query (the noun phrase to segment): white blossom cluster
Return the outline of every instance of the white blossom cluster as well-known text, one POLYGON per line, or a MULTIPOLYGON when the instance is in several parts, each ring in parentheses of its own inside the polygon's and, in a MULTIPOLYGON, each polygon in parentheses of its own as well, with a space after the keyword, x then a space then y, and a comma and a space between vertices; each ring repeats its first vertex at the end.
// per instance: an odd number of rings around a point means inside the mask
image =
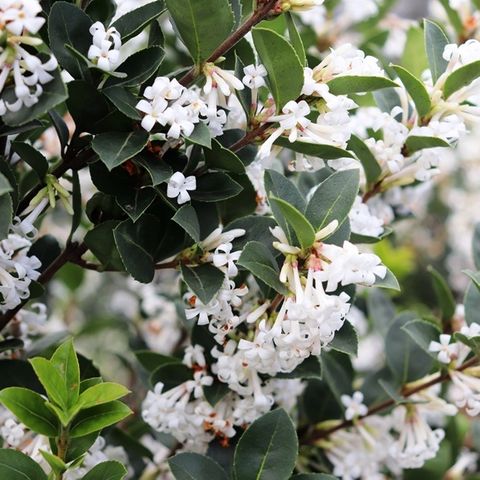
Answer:
POLYGON ((52 72, 57 66, 57 60, 52 56, 45 62, 39 57, 28 52, 22 45, 29 46, 38 46, 42 44, 41 39, 35 36, 46 21, 39 15, 42 10, 39 0, 1 0, 0 5, 0 27, 3 32, 1 37, 5 36, 0 47, 0 96, 9 85, 14 85, 9 96, 2 95, 0 102, 0 115, 4 115, 8 111, 15 112, 20 110, 23 106, 30 107, 36 104, 43 92, 43 85, 53 80, 52 72))
POLYGON ((95 22, 90 28, 90 32, 92 36, 92 44, 89 48, 87 56, 91 60, 96 64, 98 68, 106 72, 113 71, 119 62, 120 56, 120 48, 122 44, 120 33, 113 27, 106 28, 101 22, 95 22))

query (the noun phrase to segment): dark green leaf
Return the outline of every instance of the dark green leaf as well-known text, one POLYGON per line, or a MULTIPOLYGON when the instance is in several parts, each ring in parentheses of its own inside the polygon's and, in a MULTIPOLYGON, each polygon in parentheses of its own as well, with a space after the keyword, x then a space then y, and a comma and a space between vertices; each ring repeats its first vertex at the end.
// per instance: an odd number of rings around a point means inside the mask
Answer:
POLYGON ((446 100, 453 94, 463 87, 469 85, 480 76, 480 61, 478 60, 471 63, 465 65, 452 72, 447 78, 444 85, 443 90, 443 95, 446 100))
POLYGON ((241 437, 235 451, 233 468, 235 476, 238 480, 288 480, 294 468, 298 451, 298 441, 294 425, 286 412, 280 408, 264 415, 251 424, 241 437))
POLYGON ((111 26, 115 28, 120 32, 122 39, 122 43, 124 43, 138 34, 142 31, 152 22, 161 15, 165 8, 164 1, 155 1, 130 11, 116 20, 111 26))
POLYGON ((405 145, 408 155, 412 155, 414 153, 423 149, 431 148, 444 147, 449 147, 450 145, 444 140, 440 138, 436 137, 420 136, 410 135, 406 140, 405 145))
POLYGON ((211 406, 215 406, 230 390, 227 384, 219 381, 216 379, 212 385, 203 387, 203 391, 206 399, 211 406))
POLYGON ((5 194, 0 196, 0 240, 5 239, 9 233, 13 215, 12 199, 10 195, 5 194))
POLYGON ((329 345, 331 348, 340 352, 356 356, 358 352, 358 336, 356 330, 350 322, 346 320, 340 330, 336 332, 333 340, 329 345))
POLYGON ((228 478, 225 472, 220 465, 210 458, 196 453, 180 453, 168 460, 168 463, 173 474, 176 480, 227 480, 228 478))
POLYGON ((127 470, 120 462, 116 461, 104 461, 106 462, 99 463, 84 476, 83 476, 81 480, 122 480, 127 474, 127 470))
POLYGON ((196 243, 200 241, 200 226, 198 216, 194 208, 190 205, 183 205, 175 214, 172 218, 172 220, 182 227, 196 243))
POLYGON ((285 295, 289 292, 284 285, 279 279, 280 272, 274 257, 270 250, 263 244, 257 241, 253 241, 246 244, 240 257, 237 263, 247 269, 256 277, 280 293, 285 295))
POLYGON ((75 78, 84 78, 87 67, 78 57, 77 59, 65 45, 69 45, 86 57, 88 53, 89 48, 92 43, 92 37, 89 31, 92 21, 89 16, 74 4, 63 1, 56 1, 53 6, 50 12, 48 24, 48 31, 51 49, 61 66, 65 69, 75 78))
POLYGON ((274 31, 263 27, 257 27, 252 29, 253 40, 258 54, 268 73, 268 82, 278 110, 281 110, 286 103, 291 100, 296 100, 300 95, 304 82, 304 74, 301 62, 293 47, 280 35, 274 31))
POLYGON ((233 29, 234 21, 233 13, 230 5, 227 0, 166 0, 166 4, 169 12, 182 39, 194 61, 198 65, 203 61, 209 58, 215 49, 226 39, 233 29))
POLYGON ((152 388, 158 383, 163 383, 163 392, 167 391, 185 382, 193 379, 193 370, 182 363, 166 363, 153 371, 150 377, 150 383, 152 388))
MULTIPOLYGON (((48 173, 49 165, 47 160, 40 152, 40 151, 29 144, 22 142, 13 142, 12 147, 15 152, 19 155, 21 159, 27 163, 35 172, 39 178, 40 182, 43 182, 47 173, 48 173)), ((0 189, 0 194, 2 193, 0 189)))
POLYGON ((142 151, 148 142, 149 136, 147 132, 143 131, 136 131, 132 132, 110 132, 97 135, 92 142, 92 148, 99 156, 101 160, 107 167, 110 171, 114 168, 120 165, 142 151))
POLYGON ((359 171, 356 169, 348 169, 350 170, 338 171, 330 176, 318 186, 308 204, 305 215, 317 231, 326 226, 334 220, 338 221, 339 225, 343 223, 349 213, 357 195, 359 186, 359 171))
POLYGON ((307 60, 304 45, 301 37, 296 26, 295 21, 293 16, 290 12, 286 12, 286 18, 287 28, 291 45, 292 45, 295 50, 300 61, 303 67, 307 67, 307 60))
POLYGON ((367 181, 370 185, 375 183, 378 179, 382 171, 381 167, 377 161, 375 157, 365 142, 355 135, 351 135, 348 144, 348 148, 354 152, 362 164, 366 175, 367 181))
POLYGON ((152 181, 152 185, 156 186, 167 181, 171 177, 173 172, 170 166, 166 163, 157 159, 148 157, 142 154, 135 157, 135 162, 139 164, 146 169, 150 176, 152 181))
POLYGON ((188 286, 192 291, 200 300, 203 304, 207 305, 221 287, 225 278, 225 274, 217 268, 209 264, 204 264, 197 267, 189 267, 185 265, 180 266, 183 279, 188 286))
POLYGON ((410 336, 412 340, 416 343, 428 354, 435 357, 437 356, 429 351, 429 346, 431 341, 438 341, 439 335, 442 333, 439 327, 430 322, 418 319, 415 319, 403 325, 402 329, 410 336))
POLYGON ((141 119, 141 116, 139 112, 136 108, 136 105, 138 102, 137 98, 125 87, 118 86, 108 88, 103 91, 104 95, 112 102, 114 106, 118 108, 123 114, 132 119, 137 121, 141 119))
POLYGON ((133 222, 136 222, 145 212, 157 197, 155 190, 149 187, 144 187, 144 188, 126 191, 116 196, 116 200, 118 204, 127 214, 133 222))
POLYGON ((195 127, 190 137, 186 138, 187 142, 197 145, 199 145, 207 148, 211 148, 212 139, 210 130, 204 122, 200 122, 195 125, 195 127))
POLYGON ((242 187, 227 174, 220 172, 208 173, 197 178, 197 189, 190 193, 192 199, 202 202, 215 202, 228 199, 236 196, 242 191, 242 187))
POLYGON ((238 174, 245 174, 245 167, 237 155, 231 151, 223 147, 217 140, 213 139, 212 142, 211 149, 205 149, 204 151, 206 164, 209 168, 221 170, 238 174))
POLYGON ((306 155, 320 158, 326 160, 342 158, 353 158, 352 154, 346 150, 333 146, 299 141, 291 143, 288 139, 289 138, 281 137, 275 141, 275 144, 306 155))

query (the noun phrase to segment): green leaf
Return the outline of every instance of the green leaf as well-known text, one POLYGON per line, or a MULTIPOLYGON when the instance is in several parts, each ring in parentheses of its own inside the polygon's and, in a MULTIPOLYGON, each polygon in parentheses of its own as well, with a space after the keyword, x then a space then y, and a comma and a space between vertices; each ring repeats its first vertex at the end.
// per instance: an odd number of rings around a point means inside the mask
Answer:
POLYGON ((307 67, 307 61, 304 44, 296 26, 295 21, 293 15, 288 11, 285 16, 290 42, 294 49, 303 67, 307 67))
POLYGON ((310 223, 300 211, 282 199, 271 196, 270 195, 269 200, 270 205, 276 205, 274 211, 281 214, 285 220, 293 229, 302 249, 308 249, 315 241, 315 231, 313 227, 310 223))
POLYGON ((480 60, 477 61, 467 64, 459 68, 451 73, 447 78, 444 85, 443 90, 443 95, 446 100, 453 94, 463 87, 469 85, 480 76, 480 60))
POLYGON ((127 388, 120 384, 109 382, 102 382, 104 383, 99 383, 88 388, 80 395, 78 402, 82 409, 89 408, 119 399, 125 396, 130 392, 127 388))
POLYGON ((80 225, 81 224, 83 211, 82 196, 79 174, 77 170, 73 170, 71 175, 72 175, 71 181, 72 183, 72 203, 73 213, 71 222, 71 226, 67 243, 69 243, 72 239, 74 234, 80 225))
MULTIPOLYGON (((264 175, 265 189, 268 196, 272 195, 283 200, 288 203, 302 213, 305 208, 305 201, 298 190, 296 186, 281 174, 273 170, 266 170, 264 175)), ((278 210, 276 205, 272 205, 272 211, 277 221, 291 243, 294 244, 296 240, 295 235, 279 210, 278 210)))
POLYGON ((217 380, 214 380, 214 382, 212 385, 203 387, 203 391, 205 398, 211 406, 214 406, 221 400, 230 392, 228 385, 217 380))
POLYGON ((335 350, 344 353, 348 355, 352 355, 356 356, 358 352, 358 336, 356 331, 354 327, 350 322, 346 320, 340 330, 336 332, 333 340, 328 346, 335 350))
POLYGON ((10 195, 0 195, 0 240, 4 239, 8 236, 10 229, 12 219, 13 215, 13 210, 12 199, 10 195))
POLYGON ((410 135, 405 142, 405 146, 407 150, 407 154, 411 155, 414 153, 423 149, 431 148, 444 147, 450 147, 449 143, 442 139, 437 137, 422 136, 410 135))
POLYGON ((352 392, 353 370, 349 356, 341 352, 332 351, 327 352, 323 352, 321 356, 322 374, 324 381, 325 381, 339 406, 344 407, 340 397, 344 394, 351 394, 352 392))
POLYGON ((312 355, 308 357, 299 365, 292 371, 287 373, 280 373, 275 376, 275 378, 286 379, 302 378, 303 379, 314 379, 312 378, 320 379, 322 375, 321 368, 319 357, 312 355))
POLYGON ((305 474, 299 474, 295 475, 290 479, 293 480, 336 480, 337 477, 332 476, 332 475, 325 474, 311 473, 307 473, 305 474))
POLYGON ((253 40, 260 59, 268 73, 268 80, 270 88, 276 104, 277 110, 281 110, 285 104, 291 100, 295 100, 299 97, 303 87, 304 81, 304 74, 302 64, 297 54, 292 46, 280 35, 272 30, 261 27, 257 27, 252 30, 253 40))
POLYGON ((424 83, 404 68, 394 64, 392 67, 399 77, 412 99, 419 115, 421 117, 427 116, 432 107, 430 96, 425 87, 424 83))
MULTIPOLYGON (((47 173, 48 173, 49 167, 48 161, 40 151, 29 144, 22 142, 13 142, 12 145, 13 150, 19 155, 22 160, 28 164, 35 172, 39 178, 40 182, 43 182, 47 173)), ((0 189, 0 196, 2 193, 0 189)))
POLYGON ((480 356, 480 336, 470 337, 467 336, 459 332, 454 332, 453 337, 455 341, 459 341, 464 344, 468 346, 476 356, 480 356))
POLYGON ((433 84, 435 84, 440 76, 445 72, 448 62, 443 57, 443 53, 446 45, 451 43, 444 32, 439 25, 429 20, 424 20, 425 48, 427 55, 429 65, 432 75, 433 84))
POLYGON ((30 457, 20 452, 13 449, 0 449, 0 478, 7 480, 47 480, 47 476, 39 465, 30 457))
POLYGON ((465 319, 468 324, 475 323, 480 323, 480 292, 476 286, 472 281, 466 291, 463 303, 465 307, 465 319))
POLYGON ((156 186, 161 184, 165 182, 172 176, 173 172, 171 167, 166 163, 157 159, 148 157, 147 155, 141 154, 135 157, 135 162, 139 164, 146 169, 152 181, 152 186, 156 186))
POLYGON ((375 287, 390 289, 398 291, 400 291, 400 287, 399 283, 397 279, 391 270, 387 268, 387 272, 384 278, 382 279, 378 277, 375 283, 375 287))
POLYGON ((206 456, 195 453, 180 453, 169 459, 168 463, 173 474, 176 480, 228 480, 227 475, 220 465, 210 458, 206 456))
POLYGON ((331 175, 318 186, 308 204, 305 215, 317 231, 326 226, 334 220, 338 220, 340 226, 348 216, 357 195, 359 186, 359 171, 356 169, 348 169, 350 170, 338 171, 331 175))
POLYGON ((169 363, 181 363, 181 360, 175 357, 172 357, 148 350, 143 350, 134 352, 137 359, 140 363, 147 371, 152 372, 162 365, 169 363))
POLYGON ((214 173, 210 173, 197 177, 197 186, 196 190, 190 193, 192 199, 201 202, 216 202, 237 196, 242 190, 241 185, 225 173, 219 172, 214 173))
POLYGON ((375 330, 380 332, 384 337, 395 317, 396 313, 394 304, 387 295, 380 290, 376 289, 371 289, 368 291, 367 302, 367 309, 369 318, 373 324, 375 330))
POLYGON ((221 170, 238 174, 245 174, 245 167, 237 155, 220 144, 217 140, 213 139, 212 142, 211 149, 205 149, 204 151, 206 164, 209 168, 221 170))
POLYGON ((472 253, 475 266, 477 270, 480 270, 480 223, 476 223, 474 233, 472 240, 472 253))
POLYGON ((190 137, 186 137, 186 141, 193 144, 202 146, 207 148, 211 148, 212 139, 210 130, 204 122, 200 122, 195 125, 195 127, 190 137))
POLYGON ((255 421, 242 435, 235 450, 233 468, 234 474, 237 480, 285 480, 289 478, 295 466, 298 450, 298 441, 295 428, 288 414, 282 409, 278 409, 264 415, 255 421))
POLYGON ((204 264, 197 267, 189 267, 185 265, 180 266, 183 279, 188 286, 192 291, 200 300, 205 305, 209 303, 221 287, 225 278, 225 274, 217 268, 210 264, 204 264))
POLYGON ((155 1, 130 11, 116 20, 111 26, 115 28, 120 32, 122 39, 122 43, 124 43, 141 32, 152 22, 161 15, 165 8, 163 1, 155 1))
POLYGON ((58 435, 59 427, 58 420, 48 408, 44 399, 37 393, 29 389, 18 387, 9 387, 0 391, 0 402, 7 408, 28 428, 39 434, 50 437, 54 437, 58 435))
POLYGON ((126 190, 115 197, 117 203, 130 218, 135 223, 141 217, 154 201, 158 197, 154 189, 147 186, 143 188, 138 189, 126 190))
POLYGON ((113 231, 118 225, 118 221, 110 220, 95 226, 93 229, 88 231, 84 240, 89 249, 104 266, 122 270, 124 266, 122 262, 114 240, 113 231))
POLYGON ((83 476, 81 480, 122 480, 127 474, 127 470, 120 462, 116 461, 104 461, 106 462, 99 463, 84 476, 83 476))
POLYGON ((429 265, 428 270, 432 277, 434 290, 436 295, 436 299, 442 315, 443 322, 449 322, 452 318, 455 312, 456 307, 456 303, 452 293, 447 283, 441 274, 433 267, 429 265))
MULTIPOLYGON (((6 177, 1 173, 0 174, 0 196, 6 195, 5 194, 13 191, 13 189, 10 183, 6 177)), ((12 144, 15 145, 15 144, 16 143, 12 144)))
POLYGON ((339 76, 331 80, 327 83, 330 93, 337 95, 347 95, 355 93, 361 93, 374 91, 386 88, 398 87, 398 84, 385 77, 363 76, 346 75, 344 76, 339 76))
POLYGON ((270 250, 262 243, 256 241, 252 241, 246 244, 238 261, 237 264, 245 268, 255 276, 275 290, 279 293, 286 295, 288 291, 284 284, 279 279, 280 272, 278 266, 274 257, 270 250))
POLYGON ((415 24, 408 29, 406 42, 400 64, 407 70, 418 78, 420 78, 422 74, 428 67, 428 62, 424 46, 424 33, 422 28, 415 24))
MULTIPOLYGON (((132 93, 126 88, 119 86, 115 87, 111 87, 104 90, 103 93, 113 104, 116 107, 125 115, 129 118, 137 121, 141 119, 141 116, 139 112, 136 108, 138 101, 134 94, 132 93)), ((151 5, 147 4, 146 6, 151 5)))
POLYGON ((52 356, 50 360, 51 365, 55 367, 59 371, 63 378, 64 383, 66 387, 68 401, 67 403, 69 407, 73 406, 78 399, 80 382, 80 369, 78 359, 74 348, 73 341, 69 340, 58 347, 52 356))
POLYGON ((130 56, 120 65, 115 70, 126 75, 122 78, 110 76, 105 83, 105 89, 114 86, 137 87, 145 82, 156 73, 164 58, 164 50, 158 46, 152 46, 136 52, 130 56))
POLYGON ((66 45, 69 45, 86 57, 90 46, 92 42, 92 37, 89 30, 93 22, 88 15, 75 5, 64 1, 56 1, 51 9, 48 20, 48 31, 51 49, 61 66, 71 74, 75 79, 84 78, 88 69, 86 65, 78 58, 73 55, 66 45))
MULTIPOLYGON (((65 101, 68 97, 66 87, 61 78, 60 72, 57 68, 54 72, 48 72, 55 78, 46 84, 42 85, 43 91, 37 103, 29 107, 24 106, 17 112, 8 111, 2 117, 3 122, 7 125, 12 126, 17 126, 24 125, 42 116, 65 101)), ((12 85, 5 89, 1 99, 11 102, 17 99, 12 85)))
POLYGON ((182 227, 195 242, 200 242, 200 226, 198 216, 194 208, 190 205, 183 205, 175 214, 172 218, 173 221, 182 227))
POLYGON ((101 161, 105 164, 110 171, 114 168, 120 165, 142 151, 148 142, 149 137, 148 132, 143 131, 123 132, 109 132, 96 135, 92 142, 92 148, 99 156, 101 161))
POLYGON ((459 12, 450 6, 450 0, 439 0, 439 2, 444 8, 449 20, 451 24, 454 28, 457 34, 461 39, 465 33, 465 28, 462 20, 460 16, 459 12))
POLYGON ((57 368, 51 364, 49 360, 41 357, 30 359, 30 362, 36 374, 46 391, 49 399, 63 409, 67 410, 69 406, 69 397, 64 379, 57 368))
POLYGON ((114 16, 116 8, 116 3, 112 0, 91 0, 86 7, 85 11, 88 15, 94 22, 99 21, 106 25, 110 25, 112 17, 114 16))
POLYGON ((39 450, 41 455, 42 455, 46 462, 48 463, 52 470, 54 472, 58 475, 60 475, 67 470, 67 466, 63 460, 55 455, 54 455, 47 451, 43 450, 39 450))
POLYGON ((377 181, 382 171, 381 167, 378 163, 375 157, 365 142, 355 135, 352 134, 348 142, 348 148, 353 151, 362 164, 363 166, 368 184, 372 185, 377 181))
POLYGON ((145 250, 145 246, 140 244, 138 232, 135 229, 135 224, 130 223, 130 221, 124 221, 117 226, 113 231, 114 240, 119 254, 127 272, 138 281, 144 283, 148 283, 152 281, 155 273, 155 263, 151 254, 145 250))
POLYGON ((70 435, 72 438, 81 437, 100 430, 104 428, 112 425, 122 420, 127 417, 132 413, 129 407, 120 401, 116 400, 108 403, 83 410, 76 416, 72 423, 70 431, 70 435))
POLYGON ((418 345, 428 354, 436 358, 436 355, 431 353, 429 350, 430 341, 438 341, 439 335, 442 333, 439 327, 433 323, 418 319, 407 322, 407 323, 401 327, 411 338, 418 345))
POLYGON ((433 363, 433 358, 422 349, 403 328, 407 324, 413 320, 416 320, 416 315, 410 312, 402 312, 396 319, 389 329, 385 341, 385 348, 387 365, 400 383, 406 383, 421 378, 429 372, 433 363))
POLYGON ((291 143, 288 139, 289 138, 281 137, 275 141, 275 144, 294 151, 300 153, 310 156, 321 158, 325 160, 344 158, 353 158, 352 154, 346 150, 333 146, 299 141, 291 143))
POLYGON ((166 0, 167 7, 184 44, 185 44, 196 65, 200 65, 202 61, 207 60, 217 47, 228 37, 232 30, 234 25, 234 19, 231 7, 227 0, 166 0))

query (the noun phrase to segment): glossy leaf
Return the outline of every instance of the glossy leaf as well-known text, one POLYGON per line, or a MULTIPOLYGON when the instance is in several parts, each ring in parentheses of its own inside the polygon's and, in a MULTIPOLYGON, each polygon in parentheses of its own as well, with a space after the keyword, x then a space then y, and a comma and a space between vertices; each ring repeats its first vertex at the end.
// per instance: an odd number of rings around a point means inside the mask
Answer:
POLYGON ((210 458, 196 453, 180 453, 169 459, 168 463, 173 474, 176 480, 227 480, 228 478, 225 472, 220 465, 210 458))
POLYGON ((204 305, 208 304, 221 287, 225 278, 225 274, 217 268, 210 264, 204 264, 197 267, 189 267, 185 265, 180 266, 183 279, 188 286, 204 305))
POLYGON ((396 83, 385 77, 361 76, 345 75, 343 76, 339 76, 328 82, 329 92, 335 95, 346 95, 356 93, 370 92, 386 88, 399 87, 396 83))
POLYGON ((0 478, 7 480, 47 480, 47 476, 38 463, 36 463, 33 459, 21 452, 8 448, 2 448, 0 451, 0 478))
POLYGON ((426 116, 430 111, 432 106, 430 96, 422 81, 420 80, 403 67, 395 65, 392 67, 397 74, 410 95, 411 96, 420 117, 426 116))
POLYGON ((432 75, 433 82, 435 83, 441 75, 446 69, 448 62, 443 57, 443 53, 446 45, 451 43, 444 32, 439 25, 429 20, 425 20, 424 23, 425 45, 428 61, 432 75))
POLYGON ((127 474, 127 470, 120 462, 116 461, 106 461, 96 465, 85 475, 80 480, 122 480, 127 474))

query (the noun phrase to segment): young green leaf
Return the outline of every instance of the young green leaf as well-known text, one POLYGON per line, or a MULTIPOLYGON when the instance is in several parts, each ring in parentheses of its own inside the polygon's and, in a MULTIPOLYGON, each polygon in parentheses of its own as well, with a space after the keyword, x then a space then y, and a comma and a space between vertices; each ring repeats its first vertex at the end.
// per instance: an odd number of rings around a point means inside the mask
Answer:
POLYGON ((445 72, 448 62, 443 57, 443 53, 446 45, 450 43, 449 39, 439 25, 429 20, 425 20, 424 23, 425 45, 428 61, 432 75, 433 82, 436 83, 439 77, 445 72))
POLYGON ((338 171, 330 176, 318 186, 308 204, 305 215, 317 231, 326 226, 335 219, 341 225, 347 217, 349 213, 357 195, 359 186, 359 171, 356 169, 348 169, 350 170, 338 171))
POLYGON ((202 202, 216 202, 229 199, 237 196, 244 188, 230 176, 222 172, 216 172, 214 173, 208 173, 197 178, 197 189, 191 192, 192 199, 202 202))
POLYGON ((66 471, 68 467, 62 459, 54 455, 49 452, 44 450, 40 450, 40 453, 56 475, 59 476, 66 471))
POLYGON ((288 291, 283 283, 279 279, 280 272, 278 266, 274 257, 270 250, 263 244, 259 242, 253 241, 246 244, 238 261, 238 265, 242 266, 251 272, 256 277, 277 291, 277 292, 286 295, 288 291))
POLYGON ((272 208, 277 214, 281 214, 284 220, 291 226, 294 231, 302 249, 307 249, 315 242, 315 231, 313 227, 301 212, 287 202, 279 198, 270 195, 269 200, 270 206, 275 205, 275 209, 272 208))
POLYGON ((28 428, 37 433, 50 437, 54 437, 58 435, 59 427, 58 421, 54 414, 49 410, 44 399, 37 393, 29 389, 18 387, 9 387, 0 391, 0 402, 7 408, 28 428))
POLYGON ((51 401, 66 411, 69 406, 69 396, 67 392, 67 387, 64 379, 60 372, 56 367, 52 365, 50 361, 41 357, 30 359, 30 362, 37 376, 44 387, 50 401, 51 401))
POLYGON ((224 273, 212 265, 208 264, 204 264, 197 267, 189 267, 185 265, 180 266, 183 279, 188 286, 204 305, 208 304, 221 287, 225 278, 224 273))
POLYGON ((268 73, 268 77, 269 85, 277 107, 277 110, 281 110, 286 103, 291 100, 295 100, 299 97, 303 87, 304 81, 304 74, 301 62, 293 47, 280 35, 274 31, 263 27, 257 27, 252 30, 253 40, 258 54, 268 73))
POLYGON ((127 474, 127 470, 120 462, 116 461, 106 461, 98 464, 85 475, 80 480, 122 480, 127 474))
POLYGON ((288 414, 282 409, 277 409, 264 415, 251 424, 241 437, 235 450, 234 457, 233 470, 237 480, 285 480, 289 478, 294 468, 298 452, 298 441, 295 428, 288 414))
POLYGON ((130 392, 127 388, 120 384, 109 382, 102 383, 99 383, 88 388, 80 395, 78 402, 82 409, 90 408, 99 405, 119 399, 130 393, 130 392))
POLYGON ((227 474, 220 465, 210 458, 196 453, 180 453, 169 459, 168 463, 173 474, 176 480, 228 480, 227 474))
POLYGON ((31 458, 23 453, 13 449, 2 448, 0 451, 0 478, 7 480, 47 480, 47 476, 38 463, 37 463, 31 458))
POLYGON ((420 80, 403 67, 394 64, 392 67, 399 77, 412 99, 420 117, 426 116, 430 111, 432 106, 430 97, 422 81, 420 80))
POLYGON ((68 401, 67 403, 69 407, 73 406, 78 399, 80 382, 80 371, 78 359, 74 348, 73 341, 69 340, 58 347, 52 356, 50 360, 51 365, 57 368, 63 378, 64 383, 66 386, 68 401))
POLYGON ((96 135, 92 142, 92 148, 99 156, 101 161, 105 164, 110 171, 114 168, 120 165, 142 151, 148 142, 149 136, 147 132, 143 131, 135 131, 131 132, 109 132, 96 135))
POLYGON ((166 4, 169 12, 182 39, 194 61, 195 64, 200 65, 202 61, 207 60, 217 47, 226 39, 233 29, 234 23, 234 19, 232 10, 228 0, 166 0, 166 4))
POLYGON ((101 430, 120 421, 129 416, 132 412, 129 407, 120 401, 116 400, 111 402, 100 405, 83 410, 76 416, 71 425, 70 434, 71 438, 81 437, 101 430))

